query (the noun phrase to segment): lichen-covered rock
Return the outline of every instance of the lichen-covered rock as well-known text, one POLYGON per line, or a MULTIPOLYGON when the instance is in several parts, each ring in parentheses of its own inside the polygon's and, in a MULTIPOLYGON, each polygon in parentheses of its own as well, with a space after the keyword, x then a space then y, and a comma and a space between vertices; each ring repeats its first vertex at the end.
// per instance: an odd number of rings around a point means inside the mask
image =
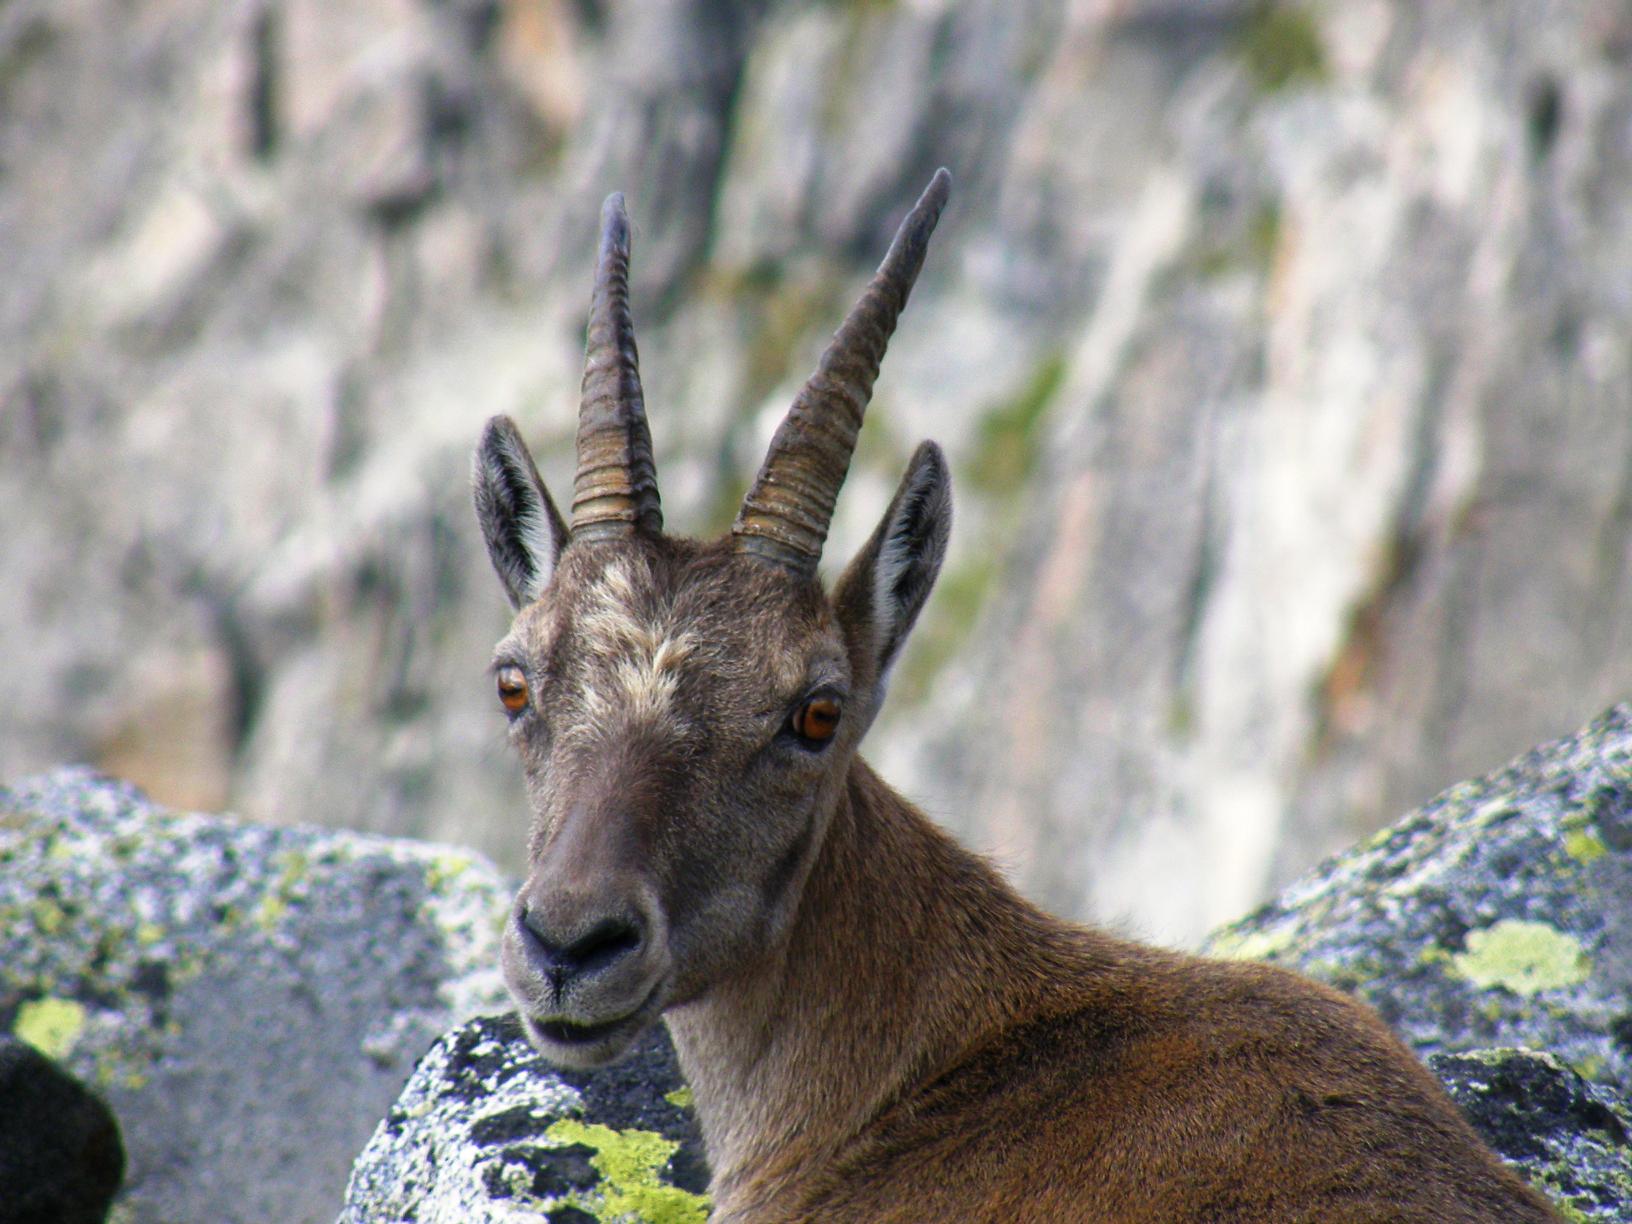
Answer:
POLYGON ((639 1220, 659 1224, 703 1224, 707 1216, 707 1172, 689 1103, 665 1030, 654 1027, 626 1060, 593 1073, 564 1072, 547 1065, 526 1042, 514 1015, 477 1019, 445 1035, 429 1052, 357 1161, 339 1224, 385 1224, 410 1219, 422 1224, 496 1224, 501 1221, 639 1220))
POLYGON ((313 829, 277 828, 157 809, 129 787, 68 769, 0 791, 0 1027, 53 1057, 102 1095, 118 1117, 130 1162, 120 1221, 288 1222, 331 1221, 342 1199, 349 1163, 435 1035, 474 1012, 502 1005, 496 947, 508 890, 493 869, 460 850, 313 829))
MULTIPOLYGON (((685 1089, 663 1028, 652 1029, 627 1061, 591 1074, 563 1072, 544 1062, 525 1041, 515 1015, 475 1019, 444 1036, 428 1053, 358 1159, 339 1224, 502 1224, 507 1221, 649 1221, 655 1224, 700 1224, 706 1217, 706 1166, 685 1089)), ((1621 1221, 1632 1218, 1632 1111, 1624 1095, 1587 1082, 1550 1054, 1521 1049, 1492 1049, 1432 1057, 1428 1064, 1491 1147, 1552 1198, 1572 1221, 1621 1221)))
POLYGON ((1632 706, 1617 706, 1577 735, 1540 748, 1484 779, 1456 786, 1361 846, 1330 860, 1269 905, 1212 937, 1214 953, 1260 958, 1302 970, 1365 998, 1421 1054, 1515 1045, 1548 1051, 1592 1081, 1632 1084, 1632 706))
POLYGON ((1531 1050, 1507 1048, 1431 1056, 1429 1065, 1488 1144, 1535 1185, 1545 1190, 1572 1220, 1625 1221, 1632 1218, 1632 1104, 1623 1093, 1589 1083, 1550 1054, 1531 1050))
POLYGON ((125 1160, 117 1123, 106 1105, 77 1080, 28 1043, 0 1035, 0 1216, 9 1224, 102 1224, 122 1178, 125 1160))

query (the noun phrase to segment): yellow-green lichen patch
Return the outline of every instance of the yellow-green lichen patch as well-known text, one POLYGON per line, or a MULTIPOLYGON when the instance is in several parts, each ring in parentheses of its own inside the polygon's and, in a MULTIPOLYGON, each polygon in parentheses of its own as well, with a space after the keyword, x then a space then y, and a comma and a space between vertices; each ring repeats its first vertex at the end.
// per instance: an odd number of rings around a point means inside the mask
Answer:
POLYGON ((665 1101, 678 1108, 684 1109, 691 1108, 694 1103, 693 1093, 689 1085, 682 1086, 664 1095, 665 1101))
POLYGON ((262 931, 270 931, 276 928, 288 911, 289 903, 287 897, 275 892, 269 892, 264 895, 252 914, 252 920, 262 931))
POLYGON ((67 913, 60 904, 49 898, 41 898, 33 903, 32 909, 33 923, 36 930, 43 935, 54 935, 60 932, 67 919, 67 913))
POLYGON ((289 910, 291 902, 303 896, 308 886, 311 865, 307 856, 299 851, 287 851, 277 855, 273 861, 279 866, 279 877, 268 889, 249 917, 263 931, 270 932, 278 926, 289 910))
POLYGON ((1228 930, 1219 933, 1211 941, 1207 950, 1211 956, 1229 960, 1264 960, 1289 947, 1295 939, 1295 931, 1290 925, 1277 928, 1250 931, 1228 930))
POLYGON ((1569 1064, 1576 1073, 1590 1081, 1601 1081, 1606 1077, 1607 1064, 1606 1059, 1600 1054, 1587 1054, 1573 1060, 1569 1064))
POLYGON ((443 853, 435 856, 426 867, 425 874, 426 885, 432 892, 440 892, 449 884, 467 872, 473 865, 473 860, 467 856, 455 853, 443 853))
POLYGON ((73 1049, 84 1027, 86 1016, 85 1007, 76 1000, 53 997, 47 997, 22 1003, 12 1026, 15 1036, 51 1058, 61 1059, 73 1049))
POLYGON ((680 1145, 656 1133, 635 1129, 621 1131, 599 1124, 587 1123, 574 1119, 561 1119, 550 1126, 545 1137, 559 1144, 582 1144, 595 1151, 590 1163, 603 1178, 603 1200, 595 1214, 602 1221, 636 1220, 651 1224, 705 1224, 708 1214, 708 1199, 661 1182, 659 1173, 680 1145))
POLYGON ((1595 831, 1589 828, 1577 828, 1566 833, 1564 840, 1564 847, 1567 854, 1583 865, 1588 865, 1607 853, 1607 848, 1595 831))
POLYGON ((1454 973, 1480 988, 1501 987, 1521 996, 1530 996, 1544 990, 1565 988, 1583 983, 1590 975, 1591 963, 1578 939, 1545 923, 1524 920, 1504 919, 1485 929, 1473 931, 1467 937, 1466 950, 1451 957, 1451 967, 1454 973))
POLYGON ((1219 232, 1209 229, 1201 235, 1199 243, 1186 259, 1187 266, 1202 280, 1210 280, 1238 271, 1265 273, 1270 269, 1279 244, 1282 226, 1279 205, 1270 200, 1262 205, 1241 223, 1219 232))

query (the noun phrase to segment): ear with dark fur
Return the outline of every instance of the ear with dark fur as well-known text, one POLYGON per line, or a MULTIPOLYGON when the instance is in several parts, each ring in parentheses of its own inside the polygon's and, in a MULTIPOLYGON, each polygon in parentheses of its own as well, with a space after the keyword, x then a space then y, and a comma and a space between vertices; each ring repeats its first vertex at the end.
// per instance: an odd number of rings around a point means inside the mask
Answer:
POLYGON ((569 539, 566 525, 549 495, 515 423, 505 415, 489 419, 473 457, 472 482, 475 509, 491 559, 513 607, 518 609, 536 600, 548 585, 559 555, 569 539))
POLYGON ((934 442, 925 441, 917 448, 883 520, 841 578, 836 596, 839 617, 856 641, 870 642, 880 688, 928 596, 944 559, 952 518, 950 474, 943 453, 934 442))

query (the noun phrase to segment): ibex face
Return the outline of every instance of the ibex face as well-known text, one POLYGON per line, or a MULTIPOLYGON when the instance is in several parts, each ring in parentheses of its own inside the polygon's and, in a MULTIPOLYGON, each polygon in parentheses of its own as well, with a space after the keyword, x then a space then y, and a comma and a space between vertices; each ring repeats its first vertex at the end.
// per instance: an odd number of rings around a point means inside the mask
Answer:
POLYGON ((475 454, 475 502, 492 560, 519 616, 495 652, 493 674, 524 764, 533 812, 529 877, 518 895, 503 942, 506 978, 535 1046, 559 1064, 593 1067, 614 1058, 666 1008, 693 1000, 774 951, 793 913, 860 739, 882 699, 885 677, 937 574, 950 525, 950 486, 944 460, 932 442, 920 446, 885 517, 829 598, 815 576, 822 543, 887 340, 914 280, 950 184, 942 170, 904 223, 886 258, 782 424, 728 538, 709 544, 665 537, 627 305, 628 228, 620 196, 607 200, 590 328, 571 528, 557 512, 513 423, 490 420, 475 454))

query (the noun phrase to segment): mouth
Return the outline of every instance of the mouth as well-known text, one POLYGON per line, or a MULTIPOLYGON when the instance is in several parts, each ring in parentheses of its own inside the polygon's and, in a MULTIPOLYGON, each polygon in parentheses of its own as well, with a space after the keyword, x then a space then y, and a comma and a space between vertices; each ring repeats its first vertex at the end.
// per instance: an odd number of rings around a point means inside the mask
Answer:
POLYGON ((582 1025, 563 1020, 537 1022, 537 1029, 550 1043, 570 1047, 588 1046, 615 1035, 635 1018, 635 1013, 620 1019, 608 1022, 590 1025, 582 1025))
POLYGON ((611 1021, 583 1024, 560 1018, 545 1020, 527 1016, 525 1026, 534 1039, 534 1043, 546 1057, 569 1066, 588 1067, 602 1065, 616 1059, 655 1016, 658 990, 655 986, 638 1007, 611 1021))

